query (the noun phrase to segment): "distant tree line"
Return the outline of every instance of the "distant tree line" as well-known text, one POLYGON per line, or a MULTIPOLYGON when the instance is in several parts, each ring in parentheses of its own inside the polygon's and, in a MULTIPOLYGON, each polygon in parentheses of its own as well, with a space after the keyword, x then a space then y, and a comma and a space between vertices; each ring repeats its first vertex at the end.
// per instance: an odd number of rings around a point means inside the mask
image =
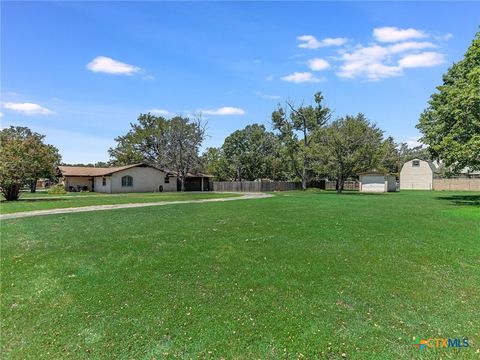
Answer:
POLYGON ((267 131, 264 125, 254 124, 234 132, 226 138, 223 145, 217 148, 211 147, 206 149, 201 158, 203 167, 219 181, 242 180, 257 180, 262 179, 300 181, 304 190, 311 181, 328 178, 337 181, 337 191, 342 192, 344 180, 355 177, 358 173, 374 169, 391 173, 398 174, 403 163, 414 158, 429 159, 429 151, 421 147, 410 148, 406 143, 395 143, 392 137, 383 138, 383 131, 369 121, 361 113, 354 116, 349 115, 332 120, 332 114, 329 108, 324 105, 324 99, 321 92, 314 94, 314 104, 297 106, 291 101, 287 101, 285 106, 279 106, 272 112, 272 131, 267 131))

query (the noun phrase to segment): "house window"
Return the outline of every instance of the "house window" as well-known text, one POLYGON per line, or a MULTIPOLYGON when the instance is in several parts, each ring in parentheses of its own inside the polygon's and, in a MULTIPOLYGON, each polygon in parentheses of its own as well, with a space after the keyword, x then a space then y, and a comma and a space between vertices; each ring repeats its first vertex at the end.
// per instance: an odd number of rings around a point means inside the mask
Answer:
POLYGON ((122 177, 122 187, 132 187, 133 185, 133 179, 132 177, 127 175, 122 177))
POLYGON ((169 183, 169 178, 167 175, 164 179, 164 183, 166 184, 169 183))
POLYGON ((420 161, 418 160, 414 160, 412 163, 412 167, 419 167, 420 165, 420 161))
POLYGON ((102 186, 106 186, 106 179, 104 176, 102 179, 102 186))

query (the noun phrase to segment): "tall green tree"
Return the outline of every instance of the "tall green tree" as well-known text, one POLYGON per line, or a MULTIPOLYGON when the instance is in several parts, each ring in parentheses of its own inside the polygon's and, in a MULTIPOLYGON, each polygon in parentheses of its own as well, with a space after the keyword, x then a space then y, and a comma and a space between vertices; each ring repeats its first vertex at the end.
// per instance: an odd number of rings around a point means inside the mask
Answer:
POLYGON ((167 166, 172 167, 176 170, 181 184, 181 191, 185 191, 185 182, 189 172, 200 167, 200 163, 199 150, 205 138, 205 127, 200 119, 192 120, 180 116, 176 116, 169 121, 166 156, 167 166))
POLYGON ((155 116, 149 113, 147 114, 140 114, 136 123, 129 124, 131 128, 127 134, 115 138, 117 145, 113 148, 108 149, 113 165, 125 165, 143 162, 161 167, 167 167, 168 161, 166 151, 168 143, 168 130, 169 124, 168 120, 161 116, 155 116))
POLYGON ((312 157, 316 158, 316 170, 321 173, 326 173, 337 181, 337 192, 342 192, 344 183, 347 178, 357 175, 360 172, 367 171, 380 166, 383 153, 383 133, 376 125, 369 122, 362 113, 355 116, 346 116, 333 121, 328 127, 321 129, 315 133, 314 146, 312 149, 312 157))
POLYGON ((442 160, 446 166, 458 171, 468 166, 473 170, 480 170, 480 31, 468 49, 463 59, 449 68, 443 76, 443 84, 437 87, 438 92, 431 96, 428 107, 421 115, 417 128, 423 133, 422 142, 428 145, 434 158, 442 160))
POLYGON ((271 178, 273 173, 273 160, 272 156, 275 152, 277 139, 273 133, 266 131, 265 126, 257 124, 247 125, 244 129, 234 132, 226 138, 222 147, 223 154, 230 167, 232 178, 238 181, 245 180, 255 180, 261 178, 271 178))
POLYGON ((395 142, 391 136, 385 139, 382 144, 382 150, 381 163, 382 167, 390 173, 394 173, 397 174, 399 170, 399 155, 398 146, 395 142))
POLYGON ((226 181, 231 180, 232 176, 231 166, 227 161, 223 152, 223 148, 209 147, 205 151, 201 156, 202 170, 208 174, 213 175, 216 181, 226 181))
POLYGON ((148 113, 139 115, 137 123, 132 123, 128 133, 115 139, 117 146, 108 150, 113 164, 120 165, 142 162, 162 168, 173 170, 177 172, 181 185, 181 190, 185 191, 185 181, 188 173, 200 165, 199 149, 205 138, 205 126, 200 117, 192 119, 177 116, 170 119, 148 113))
POLYGON ((287 101, 285 107, 279 106, 272 114, 272 121, 274 130, 278 131, 279 138, 285 148, 296 175, 301 179, 302 185, 302 189, 306 190, 309 173, 312 165, 311 150, 313 134, 328 123, 331 115, 331 110, 322 103, 324 99, 320 91, 314 95, 314 105, 310 105, 306 106, 302 105, 298 107, 294 105, 292 101, 287 101))
POLYGON ((9 201, 18 200, 21 188, 28 184, 33 192, 35 188, 36 181, 40 178, 48 178, 53 179, 55 176, 55 170, 61 159, 58 149, 51 145, 43 143, 45 136, 32 131, 26 127, 14 127, 12 126, 0 131, 0 188, 5 199, 9 201))

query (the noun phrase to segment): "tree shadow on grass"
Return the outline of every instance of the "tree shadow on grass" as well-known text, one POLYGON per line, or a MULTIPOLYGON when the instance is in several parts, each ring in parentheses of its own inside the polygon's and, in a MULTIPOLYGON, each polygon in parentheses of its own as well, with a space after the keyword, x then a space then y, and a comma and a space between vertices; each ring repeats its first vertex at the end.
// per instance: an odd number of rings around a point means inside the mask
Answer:
POLYGON ((435 198, 438 200, 450 201, 451 203, 455 205, 468 206, 473 206, 480 207, 480 195, 452 195, 450 196, 442 196, 435 198))

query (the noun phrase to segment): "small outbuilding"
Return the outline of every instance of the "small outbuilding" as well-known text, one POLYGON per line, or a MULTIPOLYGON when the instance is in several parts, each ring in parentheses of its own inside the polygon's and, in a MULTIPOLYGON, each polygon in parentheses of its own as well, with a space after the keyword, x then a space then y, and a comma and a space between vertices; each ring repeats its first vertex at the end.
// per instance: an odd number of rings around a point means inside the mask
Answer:
POLYGON ((391 192, 395 192, 397 189, 396 181, 396 177, 393 175, 381 172, 374 170, 359 174, 359 192, 370 192, 374 193, 391 192))
POLYGON ((400 190, 433 190, 433 182, 434 176, 437 171, 435 167, 431 162, 419 159, 412 159, 404 164, 400 172, 400 190))

